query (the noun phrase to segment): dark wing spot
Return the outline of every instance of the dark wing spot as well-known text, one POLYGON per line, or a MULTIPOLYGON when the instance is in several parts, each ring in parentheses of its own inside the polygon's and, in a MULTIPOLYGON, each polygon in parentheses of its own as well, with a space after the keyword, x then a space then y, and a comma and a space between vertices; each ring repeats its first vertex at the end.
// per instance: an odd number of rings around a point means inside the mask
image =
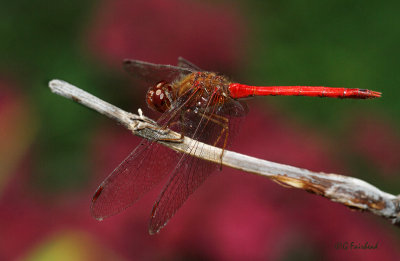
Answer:
POLYGON ((103 186, 100 186, 95 193, 92 199, 92 202, 94 202, 98 199, 104 188, 103 186))

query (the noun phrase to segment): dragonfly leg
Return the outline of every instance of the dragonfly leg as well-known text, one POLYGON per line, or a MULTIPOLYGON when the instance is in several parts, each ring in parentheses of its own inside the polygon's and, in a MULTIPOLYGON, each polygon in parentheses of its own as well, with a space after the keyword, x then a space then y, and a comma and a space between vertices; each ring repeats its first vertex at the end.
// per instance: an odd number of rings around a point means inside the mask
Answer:
MULTIPOLYGON (((169 128, 162 127, 155 127, 151 126, 150 128, 158 132, 165 132, 162 134, 166 134, 170 132, 170 130, 169 129, 173 126, 178 124, 180 122, 174 121, 176 122, 173 122, 167 126, 169 128)), ((167 141, 180 143, 183 142, 184 136, 181 132, 180 134, 179 132, 180 136, 179 138, 159 138, 156 140, 161 141, 167 141)))
POLYGON ((207 120, 212 122, 220 126, 221 126, 222 129, 216 140, 212 145, 217 147, 219 142, 223 139, 223 142, 221 146, 222 152, 220 155, 220 170, 222 170, 222 160, 223 154, 227 145, 228 138, 229 134, 228 129, 229 131, 229 119, 223 116, 218 115, 214 114, 208 115, 203 114, 203 115, 207 120))

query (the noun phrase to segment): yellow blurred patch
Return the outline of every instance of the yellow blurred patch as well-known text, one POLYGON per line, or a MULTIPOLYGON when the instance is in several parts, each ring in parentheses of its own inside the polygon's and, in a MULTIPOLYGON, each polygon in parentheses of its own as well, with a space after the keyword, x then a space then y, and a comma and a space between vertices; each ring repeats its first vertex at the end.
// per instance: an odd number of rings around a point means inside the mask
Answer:
POLYGON ((89 261, 113 260, 117 261, 122 259, 113 254, 111 250, 107 249, 102 245, 91 235, 80 231, 62 231, 41 242, 21 259, 25 261, 89 261))

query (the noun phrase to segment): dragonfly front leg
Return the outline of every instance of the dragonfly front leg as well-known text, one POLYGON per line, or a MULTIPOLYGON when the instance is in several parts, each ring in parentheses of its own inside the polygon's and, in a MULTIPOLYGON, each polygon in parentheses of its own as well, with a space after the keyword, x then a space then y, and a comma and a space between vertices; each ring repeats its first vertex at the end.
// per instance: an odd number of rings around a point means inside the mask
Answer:
MULTIPOLYGON (((173 126, 177 125, 180 123, 177 121, 175 121, 167 125, 167 127, 158 127, 150 126, 148 127, 158 132, 165 132, 162 134, 166 134, 169 133, 173 126)), ((180 137, 178 138, 160 138, 162 137, 157 138, 157 141, 166 141, 173 142, 182 143, 184 138, 184 136, 180 131, 180 137)))

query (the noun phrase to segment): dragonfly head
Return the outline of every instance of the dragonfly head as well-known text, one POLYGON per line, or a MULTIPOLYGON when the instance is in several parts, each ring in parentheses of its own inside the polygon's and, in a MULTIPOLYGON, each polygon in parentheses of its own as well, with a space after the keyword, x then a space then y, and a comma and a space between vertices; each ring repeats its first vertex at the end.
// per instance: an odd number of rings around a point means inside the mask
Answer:
POLYGON ((147 103, 149 107, 150 108, 156 111, 163 113, 168 110, 170 109, 172 103, 174 98, 173 95, 173 90, 171 84, 165 81, 160 81, 155 85, 150 87, 147 93, 146 98, 147 103))

